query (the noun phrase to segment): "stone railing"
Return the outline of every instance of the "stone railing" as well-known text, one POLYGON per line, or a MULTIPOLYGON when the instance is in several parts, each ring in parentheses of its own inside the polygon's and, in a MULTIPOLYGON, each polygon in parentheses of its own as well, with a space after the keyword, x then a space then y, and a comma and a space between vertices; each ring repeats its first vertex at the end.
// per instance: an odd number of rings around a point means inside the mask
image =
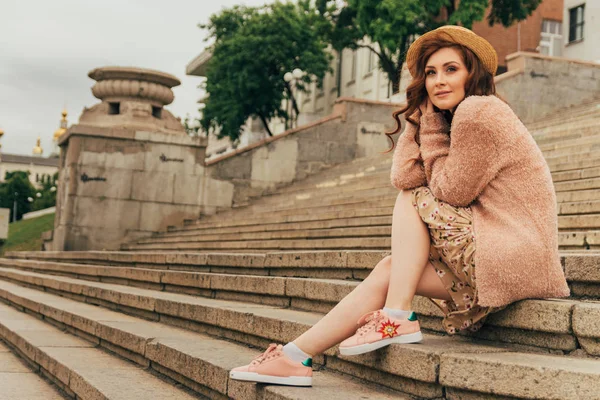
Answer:
POLYGON ((506 99, 511 107, 524 123, 528 123, 561 109, 591 100, 600 93, 600 64, 596 63, 558 57, 545 56, 537 53, 518 52, 506 56, 508 71, 495 79, 497 89, 500 95, 506 99))
MULTIPOLYGON (((392 112, 402 106, 401 104, 350 98, 339 98, 336 102, 332 114, 313 122, 268 138, 206 162, 206 176, 219 181, 226 181, 233 185, 232 198, 229 203, 233 207, 246 204, 249 198, 261 196, 313 174, 323 169, 358 158, 386 151, 391 145, 384 133, 396 127, 392 112)), ((381 157, 391 157, 391 152, 381 157)), ((224 205, 228 202, 223 197, 224 205)))

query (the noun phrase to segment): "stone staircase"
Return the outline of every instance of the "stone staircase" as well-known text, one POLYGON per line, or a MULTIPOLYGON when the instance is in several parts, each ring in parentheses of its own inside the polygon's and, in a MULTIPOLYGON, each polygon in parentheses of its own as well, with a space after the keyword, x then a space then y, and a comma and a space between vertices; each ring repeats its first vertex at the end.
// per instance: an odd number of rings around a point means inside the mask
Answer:
POLYGON ((470 399, 600 399, 600 254, 598 245, 600 190, 600 152, 596 158, 595 139, 599 134, 600 109, 596 103, 575 107, 563 116, 531 124, 530 130, 547 157, 557 189, 561 259, 573 297, 562 299, 526 299, 490 316, 479 332, 447 336, 441 327, 441 311, 429 300, 418 295, 412 303, 423 328, 424 339, 421 343, 391 346, 369 354, 351 357, 338 355, 337 345, 314 359, 315 377, 312 389, 229 381, 228 370, 249 361, 272 342, 289 342, 316 322, 359 283, 384 256, 389 255, 392 211, 397 191, 389 182, 391 154, 360 160, 330 169, 255 201, 251 205, 189 222, 184 226, 124 245, 122 251, 56 252, 12 252, 0 260, 0 356, 15 357, 5 350, 10 348, 53 385, 38 379, 28 386, 7 380, 0 393, 18 393, 13 398, 29 398, 25 391, 35 387, 51 392, 44 398, 169 399, 207 398, 214 399, 470 399))
MULTIPOLYGON (((391 218, 397 190, 390 183, 391 155, 387 154, 363 159, 337 166, 280 190, 275 194, 258 199, 241 210, 235 209, 189 222, 183 227, 123 245, 122 250, 133 250, 259 252, 279 250, 299 250, 308 249, 325 250, 348 249, 385 250, 390 248, 391 218)), ((530 130, 544 154, 551 170, 557 194, 557 209, 559 224, 559 246, 561 250, 600 249, 600 100, 571 108, 566 116, 554 116, 532 124, 530 130)))

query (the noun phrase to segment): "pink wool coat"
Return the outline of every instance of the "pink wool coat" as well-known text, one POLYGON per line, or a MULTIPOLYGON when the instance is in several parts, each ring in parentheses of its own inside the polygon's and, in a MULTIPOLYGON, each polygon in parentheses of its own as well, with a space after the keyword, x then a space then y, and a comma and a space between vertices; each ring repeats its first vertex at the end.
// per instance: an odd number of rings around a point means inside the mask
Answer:
POLYGON ((413 115, 420 118, 420 128, 409 122, 399 138, 393 157, 390 180, 397 189, 404 190, 427 185, 436 198, 456 207, 471 206, 475 241, 475 260, 478 303, 483 306, 502 306, 526 298, 566 297, 571 294, 561 266, 558 248, 558 226, 555 191, 550 171, 541 151, 527 129, 508 105, 495 96, 469 96, 460 103, 456 109, 450 126, 440 112, 420 116, 420 110, 413 115), (415 141, 418 132, 420 145, 415 141))

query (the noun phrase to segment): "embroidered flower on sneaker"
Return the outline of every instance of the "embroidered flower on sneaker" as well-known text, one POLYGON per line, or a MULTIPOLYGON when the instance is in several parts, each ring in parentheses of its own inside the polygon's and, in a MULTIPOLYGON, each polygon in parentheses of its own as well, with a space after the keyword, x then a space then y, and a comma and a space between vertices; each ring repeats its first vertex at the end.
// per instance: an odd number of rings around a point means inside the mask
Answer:
POLYGON ((427 202, 423 202, 421 205, 421 207, 426 207, 428 203, 427 202))
POLYGON ((446 273, 442 270, 436 270, 437 273, 439 277, 443 277, 445 274, 446 273))
POLYGON ((458 282, 457 285, 457 289, 463 289, 465 288, 465 284, 462 282, 458 282))
POLYGON ((397 335, 398 334, 397 330, 400 325, 399 324, 395 324, 388 319, 386 322, 383 322, 380 328, 377 332, 381 333, 383 338, 387 337, 392 338, 392 337, 397 335))

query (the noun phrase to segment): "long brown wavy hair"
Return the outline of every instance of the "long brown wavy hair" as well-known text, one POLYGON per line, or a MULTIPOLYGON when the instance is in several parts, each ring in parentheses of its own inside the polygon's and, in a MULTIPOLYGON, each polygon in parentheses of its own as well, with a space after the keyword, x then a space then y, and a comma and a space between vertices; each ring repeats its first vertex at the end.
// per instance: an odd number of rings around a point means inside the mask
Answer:
MULTIPOLYGON (((392 147, 381 154, 385 154, 393 150, 395 145, 391 136, 401 131, 401 122, 399 118, 399 114, 404 114, 407 122, 419 127, 419 121, 413 121, 409 117, 418 110, 420 105, 425 101, 428 96, 425 84, 426 77, 425 70, 426 63, 431 55, 441 48, 450 47, 455 48, 459 51, 463 62, 469 72, 465 86, 465 98, 472 95, 495 95, 505 102, 503 98, 496 93, 494 78, 484 67, 477 56, 468 48, 462 45, 442 39, 436 38, 423 43, 421 53, 416 61, 416 75, 406 90, 406 94, 407 104, 405 108, 392 112, 397 125, 394 131, 385 133, 392 143, 392 147)), ((450 125, 452 121, 452 112, 449 110, 441 110, 434 105, 434 111, 442 113, 450 125)))

